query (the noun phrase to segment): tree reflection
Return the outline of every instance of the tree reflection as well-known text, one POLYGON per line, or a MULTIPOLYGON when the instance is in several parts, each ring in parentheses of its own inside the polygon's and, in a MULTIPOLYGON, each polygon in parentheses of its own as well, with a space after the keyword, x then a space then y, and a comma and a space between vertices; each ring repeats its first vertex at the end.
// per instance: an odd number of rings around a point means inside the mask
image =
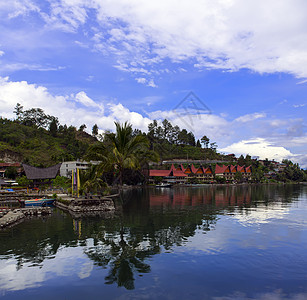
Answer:
POLYGON ((246 209, 264 205, 270 207, 278 201, 285 202, 292 201, 299 197, 303 190, 298 186, 276 187, 264 186, 247 186, 236 187, 228 186, 224 187, 214 186, 207 188, 179 188, 166 190, 150 189, 129 190, 124 194, 120 213, 112 218, 103 219, 98 217, 72 219, 70 215, 56 210, 51 218, 44 219, 35 219, 23 223, 14 228, 4 231, 0 236, 0 259, 5 259, 13 257, 17 260, 16 266, 17 270, 21 269, 26 262, 32 266, 41 267, 45 259, 53 259, 61 247, 82 247, 84 252, 96 265, 109 270, 104 279, 106 284, 116 284, 129 290, 134 289, 136 276, 151 272, 150 259, 151 257, 164 251, 172 251, 174 247, 184 246, 188 239, 194 236, 197 231, 207 232, 214 229, 220 215, 234 212, 244 214, 248 213, 246 209), (92 245, 88 241, 93 241, 92 245))

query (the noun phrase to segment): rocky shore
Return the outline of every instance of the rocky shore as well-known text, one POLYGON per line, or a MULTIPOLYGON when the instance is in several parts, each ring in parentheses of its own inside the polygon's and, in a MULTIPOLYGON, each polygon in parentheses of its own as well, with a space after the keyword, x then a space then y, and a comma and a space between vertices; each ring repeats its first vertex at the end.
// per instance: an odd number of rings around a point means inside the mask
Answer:
POLYGON ((115 207, 114 203, 113 198, 119 195, 111 195, 113 196, 98 197, 94 197, 90 199, 75 198, 67 197, 60 197, 55 201, 55 206, 61 209, 69 212, 75 216, 82 216, 99 215, 104 214, 102 215, 107 215, 111 214, 115 212, 115 207))
POLYGON ((2 229, 6 227, 9 227, 21 223, 26 217, 39 216, 37 217, 46 215, 51 214, 52 210, 48 207, 40 207, 38 208, 21 208, 10 210, 12 209, 5 209, 0 211, 0 228, 2 229))

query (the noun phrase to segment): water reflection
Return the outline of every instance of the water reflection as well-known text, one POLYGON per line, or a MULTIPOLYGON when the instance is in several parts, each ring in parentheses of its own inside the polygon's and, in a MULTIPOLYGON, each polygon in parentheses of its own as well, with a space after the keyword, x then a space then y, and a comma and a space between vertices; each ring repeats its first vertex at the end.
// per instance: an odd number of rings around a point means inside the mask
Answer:
MULTIPOLYGON (((105 219, 97 218, 82 218, 74 219, 68 214, 55 210, 53 216, 43 219, 32 219, 14 228, 0 232, 0 291, 18 290, 41 286, 53 277, 83 279, 91 277, 99 269, 105 284, 114 285, 130 290, 135 289, 135 281, 139 276, 152 272, 151 259, 160 253, 179 253, 191 249, 205 252, 210 255, 222 253, 236 247, 246 248, 257 247, 257 243, 268 243, 270 237, 264 229, 258 237, 256 225, 262 225, 279 220, 290 222, 287 216, 295 209, 294 203, 300 199, 306 199, 306 188, 301 186, 233 186, 223 187, 215 186, 196 188, 150 189, 128 190, 122 194, 122 210, 112 218, 105 219), (252 231, 242 231, 242 227, 250 226, 252 231)), ((299 224, 304 226, 303 216, 298 213, 299 224)), ((267 229, 274 232, 274 226, 267 229)))

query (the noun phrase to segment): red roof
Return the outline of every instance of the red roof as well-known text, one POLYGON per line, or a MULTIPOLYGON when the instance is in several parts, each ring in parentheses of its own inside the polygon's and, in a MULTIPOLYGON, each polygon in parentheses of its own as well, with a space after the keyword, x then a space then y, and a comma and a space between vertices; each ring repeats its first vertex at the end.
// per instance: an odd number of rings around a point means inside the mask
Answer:
POLYGON ((180 166, 179 164, 176 170, 180 170, 184 172, 185 170, 185 169, 181 163, 180 166))
POLYGON ((237 167, 237 171, 243 173, 245 172, 244 167, 245 166, 240 166, 238 165, 237 167))
POLYGON ((149 170, 149 176, 158 176, 160 177, 169 176, 169 175, 171 171, 169 170, 149 170))
POLYGON ((224 164, 221 168, 219 165, 216 165, 215 172, 215 174, 222 174, 227 172, 228 174, 230 171, 230 170, 229 166, 225 166, 224 164))
POLYGON ((168 176, 181 177, 185 177, 187 176, 183 171, 179 170, 149 170, 149 176, 153 177, 154 176, 164 177, 168 176))
POLYGON ((249 166, 245 168, 246 170, 246 172, 251 173, 251 166, 249 166))
POLYGON ((191 168, 192 172, 195 174, 197 170, 193 164, 192 163, 191 168))
POLYGON ((206 167, 208 168, 204 169, 204 173, 207 174, 213 174, 211 167, 206 167))
POLYGON ((21 164, 19 163, 0 163, 0 167, 21 167, 21 164))
POLYGON ((175 164, 172 164, 170 170, 176 170, 175 166, 173 165, 175 164))
POLYGON ((230 167, 230 171, 233 173, 237 172, 237 170, 236 166, 232 165, 230 167))
POLYGON ((188 174, 189 173, 191 173, 195 174, 198 169, 195 168, 193 164, 191 165, 189 165, 184 172, 188 174))
POLYGON ((201 166, 196 170, 197 171, 193 173, 201 174, 205 173, 205 168, 204 170, 203 166, 201 166))
POLYGON ((178 170, 174 170, 173 172, 173 176, 178 177, 185 177, 188 175, 186 174, 182 171, 178 170))

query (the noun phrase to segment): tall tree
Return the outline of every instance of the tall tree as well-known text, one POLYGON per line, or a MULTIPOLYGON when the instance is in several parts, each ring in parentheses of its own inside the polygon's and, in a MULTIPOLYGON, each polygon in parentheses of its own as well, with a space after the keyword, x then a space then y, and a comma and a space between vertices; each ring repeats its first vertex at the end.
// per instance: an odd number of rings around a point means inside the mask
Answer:
POLYGON ((85 128, 86 128, 88 127, 84 124, 82 124, 81 126, 80 124, 79 131, 82 132, 83 132, 85 128))
POLYGON ((49 125, 49 131, 51 135, 55 137, 57 135, 58 127, 58 122, 57 118, 53 118, 49 125))
POLYGON ((23 112, 23 106, 19 103, 17 103, 15 107, 13 112, 16 116, 16 118, 19 122, 22 118, 23 112))
POLYGON ((95 138, 98 134, 98 125, 96 124, 94 124, 92 128, 92 134, 95 138))
POLYGON ((208 148, 209 143, 210 139, 206 136, 204 135, 201 139, 201 143, 203 143, 204 147, 207 148, 208 148))
POLYGON ((168 139, 169 141, 170 135, 172 133, 172 129, 173 127, 171 123, 166 119, 165 118, 162 122, 163 135, 163 139, 168 139))

